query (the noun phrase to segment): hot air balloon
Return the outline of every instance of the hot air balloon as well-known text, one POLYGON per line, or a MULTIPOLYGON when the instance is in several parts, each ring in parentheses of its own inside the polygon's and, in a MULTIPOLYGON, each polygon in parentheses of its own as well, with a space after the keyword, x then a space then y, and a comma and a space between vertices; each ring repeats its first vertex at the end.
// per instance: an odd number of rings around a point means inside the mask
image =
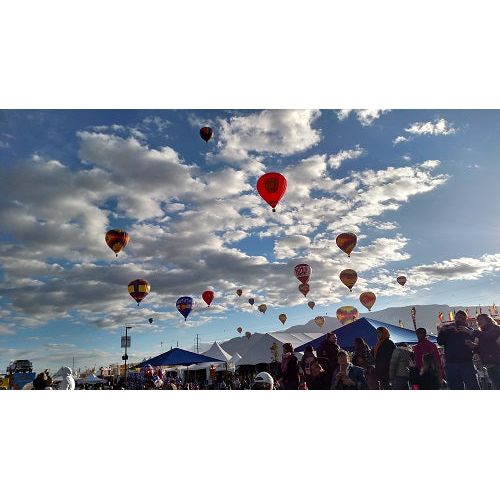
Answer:
POLYGON ((283 314, 283 313, 279 315, 279 319, 282 323, 284 325, 287 319, 287 318, 286 314, 283 314))
POLYGON ((352 322, 358 318, 359 314, 358 310, 354 307, 350 306, 344 306, 339 308, 338 307, 336 314, 337 318, 343 325, 352 322))
POLYGON ((357 241, 357 236, 353 233, 348 232, 346 233, 342 233, 337 236, 336 241, 338 247, 350 257, 352 251, 356 245, 357 241))
POLYGON ((398 276, 397 278, 397 282, 402 286, 404 286, 407 281, 407 278, 404 276, 398 276))
POLYGON ((357 280, 357 274, 355 270, 350 269, 346 269, 341 272, 339 276, 342 283, 348 287, 351 292, 352 288, 355 284, 357 280))
POLYGON ((243 291, 242 289, 238 289, 237 288, 236 293, 240 298, 241 296, 243 292, 243 291))
POLYGON ((237 329, 238 333, 242 333, 242 329, 243 331, 242 327, 238 327, 237 329))
POLYGON ((200 129, 200 135, 203 140, 208 143, 208 141, 212 138, 213 134, 213 130, 211 127, 205 126, 200 129))
POLYGON ((310 301, 309 300, 308 305, 311 310, 313 310, 315 306, 315 302, 314 301, 310 301))
POLYGON ((251 332, 247 331, 245 334, 246 338, 249 339, 250 339, 251 335, 252 335, 251 332))
POLYGON ((192 297, 185 296, 179 297, 176 302, 176 307, 178 311, 182 314, 185 320, 186 321, 195 304, 195 302, 192 297))
POLYGON ((204 291, 202 295, 203 300, 204 300, 209 307, 212 302, 214 297, 214 292, 209 290, 205 291, 204 291))
POLYGON ((298 280, 303 284, 307 284, 309 281, 311 273, 311 267, 307 264, 297 264, 294 269, 294 273, 298 280))
POLYGON ((138 306, 143 299, 149 294, 150 290, 150 284, 146 280, 142 279, 138 279, 129 283, 128 287, 128 291, 131 296, 136 300, 138 306))
POLYGON ((115 252, 117 258, 119 252, 128 244, 129 238, 128 233, 121 229, 114 229, 107 232, 105 236, 105 240, 107 245, 115 252))
POLYGON ((153 323, 153 318, 149 318, 148 320, 150 325, 151 324, 153 323))
POLYGON ((301 284, 300 286, 299 284, 298 290, 306 297, 310 290, 310 286, 307 284, 301 284))
POLYGON ((264 314, 265 314, 265 313, 267 309, 267 305, 266 304, 262 304, 258 306, 258 308, 259 312, 260 312, 264 314))
POLYGON ((322 316, 318 316, 314 318, 314 321, 318 327, 322 328, 325 322, 325 318, 322 316))
POLYGON ((263 174, 258 180, 257 185, 257 189, 260 195, 272 208, 274 213, 276 206, 285 193, 287 186, 286 178, 282 174, 274 172, 263 174))
POLYGON ((249 298, 248 300, 249 304, 253 306, 255 302, 255 299, 253 298, 249 298))
POLYGON ((362 305, 364 306, 370 311, 376 301, 376 295, 372 292, 364 292, 360 294, 359 299, 362 305))

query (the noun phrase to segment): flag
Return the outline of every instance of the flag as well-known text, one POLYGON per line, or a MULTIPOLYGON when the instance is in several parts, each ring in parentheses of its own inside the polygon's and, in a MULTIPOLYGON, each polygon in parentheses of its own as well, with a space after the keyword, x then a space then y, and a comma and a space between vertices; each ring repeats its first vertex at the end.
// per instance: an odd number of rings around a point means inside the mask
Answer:
POLYGON ((404 324, 402 320, 399 320, 399 327, 404 328, 404 324))
POLYGON ((465 313, 466 311, 466 318, 469 319, 470 317, 469 309, 467 306, 465 313))
POLYGON ((416 322, 416 311, 415 307, 412 307, 411 312, 412 321, 414 326, 415 331, 417 329, 416 322))
POLYGON ((478 313, 478 308, 476 305, 475 312, 475 317, 477 317, 478 313))
POLYGON ((499 314, 497 312, 496 306, 497 305, 493 304, 493 311, 495 315, 499 314))
POLYGON ((482 314, 482 308, 479 304, 479 313, 482 314))
POLYGON ((448 316, 449 316, 449 320, 452 321, 454 321, 454 313, 451 311, 449 311, 448 316))
POLYGON ((439 312, 438 316, 438 320, 441 322, 443 322, 444 318, 443 313, 441 312, 439 312))

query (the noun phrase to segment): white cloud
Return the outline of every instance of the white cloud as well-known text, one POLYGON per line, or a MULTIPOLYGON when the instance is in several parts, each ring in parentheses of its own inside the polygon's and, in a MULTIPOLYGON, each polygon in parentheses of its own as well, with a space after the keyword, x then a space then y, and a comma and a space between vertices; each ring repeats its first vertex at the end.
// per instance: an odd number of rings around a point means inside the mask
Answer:
POLYGON ((343 121, 348 118, 349 115, 352 110, 350 109, 342 109, 338 111, 337 112, 337 117, 339 121, 343 121))
POLYGON ((409 141, 409 138, 404 136, 397 136, 393 141, 393 145, 396 145, 400 143, 409 141))
POLYGON ((457 129, 454 128, 452 123, 450 123, 443 118, 434 120, 433 122, 413 122, 410 126, 404 130, 410 134, 421 135, 450 135, 456 133, 457 129))
POLYGON ((328 164, 330 168, 336 169, 340 168, 341 164, 345 161, 351 159, 359 158, 364 152, 363 148, 358 145, 353 149, 345 150, 341 150, 337 153, 335 155, 331 155, 328 160, 328 164))
POLYGON ((348 118, 351 112, 355 112, 357 120, 364 126, 369 126, 377 119, 384 114, 389 112, 389 109, 362 109, 358 110, 346 109, 342 109, 337 112, 337 117, 339 121, 343 121, 348 118))

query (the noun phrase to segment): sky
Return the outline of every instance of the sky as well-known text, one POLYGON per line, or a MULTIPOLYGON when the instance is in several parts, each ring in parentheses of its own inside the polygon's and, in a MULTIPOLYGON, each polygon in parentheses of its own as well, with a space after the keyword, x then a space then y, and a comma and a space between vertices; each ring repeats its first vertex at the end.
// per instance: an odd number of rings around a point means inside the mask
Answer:
POLYGON ((373 311, 392 306, 441 303, 467 305, 498 303, 500 256, 500 204, 498 194, 500 110, 369 110, 5 110, 0 112, 0 373, 12 359, 32 359, 36 369, 70 366, 100 366, 121 361, 120 337, 126 325, 133 325, 131 359, 143 359, 175 345, 192 349, 196 334, 202 343, 237 337, 236 328, 258 333, 283 329, 277 315, 288 314, 286 327, 307 322, 318 314, 334 314, 339 305, 353 305, 364 311, 357 298, 363 290, 378 294, 373 311), (271 171, 282 172, 289 184, 275 214, 255 190, 258 176, 271 171), (116 257, 103 241, 107 229, 123 228, 131 235, 129 245, 116 257), (292 267, 304 261, 311 265, 310 292, 306 300, 298 291, 292 267), (126 290, 129 282, 140 277, 150 281, 151 291, 138 308, 126 290), (359 241, 350 259, 336 247, 335 237, 344 230, 356 233, 359 241), (177 297, 191 295, 197 303, 186 323, 174 307, 177 297), (360 276, 351 294, 337 275, 344 268, 354 268, 360 276), (206 144, 199 136, 200 126, 212 126, 215 136, 206 144), (207 288, 215 292, 214 302, 208 309, 200 297, 207 288), (409 278, 405 288, 395 282, 401 273, 409 278), (261 302, 269 305, 265 316, 255 310, 261 302), (314 312, 307 307, 308 299, 317 302, 314 312), (256 299, 253 309, 248 303, 249 296, 256 299), (244 289, 240 299, 234 291, 244 289))

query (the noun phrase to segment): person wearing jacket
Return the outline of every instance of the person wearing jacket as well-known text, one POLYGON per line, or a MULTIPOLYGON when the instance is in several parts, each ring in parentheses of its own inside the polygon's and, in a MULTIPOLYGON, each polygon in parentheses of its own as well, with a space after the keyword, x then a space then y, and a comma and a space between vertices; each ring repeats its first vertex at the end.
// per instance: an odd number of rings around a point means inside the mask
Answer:
POLYGON ((61 382, 59 383, 58 390, 74 390, 75 388, 75 382, 73 377, 72 376, 72 369, 68 367, 64 367, 61 369, 63 378, 61 382))
POLYGON ((311 367, 316 359, 316 355, 315 357, 312 346, 306 346, 304 354, 300 362, 300 374, 301 382, 303 383, 305 382, 308 387, 311 380, 311 367))
POLYGON ((286 390, 297 390, 299 385, 299 371, 298 360, 294 354, 292 345, 289 343, 284 343, 283 346, 283 352, 281 365, 282 381, 282 388, 286 390))
POLYGON ((320 358, 323 367, 328 374, 330 378, 336 369, 338 365, 338 355, 340 348, 337 343, 337 336, 333 331, 326 334, 326 338, 321 344, 317 350, 317 357, 320 358))
POLYGON ((416 334, 418 341, 413 347, 413 351, 415 356, 415 364, 419 371, 423 366, 423 358, 424 354, 429 353, 434 355, 439 366, 441 371, 442 376, 444 376, 444 369, 440 355, 437 346, 432 342, 428 340, 427 336, 427 332, 425 328, 417 328, 416 334))
POLYGON ((477 322, 481 332, 477 335, 478 339, 477 351, 483 364, 486 368, 490 379, 492 383, 493 389, 500 389, 500 328, 492 318, 486 314, 479 314, 477 317, 477 322))
POLYGON ((329 390, 331 385, 331 377, 329 378, 327 373, 322 366, 320 361, 316 358, 311 364, 311 375, 310 380, 307 384, 308 390, 329 390))
POLYGON ((390 339, 390 334, 386 327, 379 327, 377 330, 377 342, 374 348, 375 364, 375 373, 381 389, 390 389, 390 365, 392 354, 396 347, 394 343, 390 339))
POLYGON ((331 385, 331 389, 338 390, 363 390, 368 388, 363 369, 354 365, 350 362, 348 353, 344 351, 340 351, 338 357, 338 366, 333 375, 331 385))
POLYGON ((355 365, 365 369, 374 362, 372 350, 370 348, 362 337, 356 337, 354 340, 354 352, 352 358, 352 363, 355 365))
POLYGON ((402 343, 393 351, 390 363, 389 376, 391 384, 391 388, 397 390, 405 390, 409 389, 410 363, 413 357, 413 353, 410 347, 406 343, 402 343))
POLYGON ((461 390, 465 389, 478 390, 480 389, 472 359, 473 355, 473 346, 474 332, 466 326, 466 314, 462 311, 458 311, 455 316, 455 325, 447 325, 439 329, 437 343, 443 346, 444 350, 446 363, 445 368, 447 384, 450 390, 461 390))
POLYGON ((423 361, 422 368, 419 370, 413 360, 411 361, 410 374, 410 382, 412 386, 417 386, 419 390, 437 390, 441 389, 442 382, 440 366, 436 360, 435 356, 431 353, 427 353, 423 355, 423 361))

